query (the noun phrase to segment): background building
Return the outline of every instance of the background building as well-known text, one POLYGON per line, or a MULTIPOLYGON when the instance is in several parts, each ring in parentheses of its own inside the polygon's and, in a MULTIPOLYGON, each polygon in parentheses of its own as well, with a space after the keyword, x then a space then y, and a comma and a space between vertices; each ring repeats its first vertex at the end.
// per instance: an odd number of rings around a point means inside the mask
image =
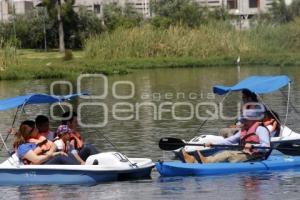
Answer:
MULTIPOLYGON (((244 19, 248 19, 257 14, 267 11, 273 1, 274 0, 195 0, 199 5, 208 7, 213 8, 224 7, 228 9, 230 14, 239 16, 244 19)), ((103 5, 110 3, 114 3, 123 6, 129 4, 146 18, 151 17, 150 8, 150 0, 76 0, 74 8, 76 11, 81 6, 85 7, 90 11, 95 13, 97 16, 101 17, 103 13, 103 5)), ((33 8, 41 3, 41 0, 0 0, 0 20, 6 20, 13 15, 13 6, 15 9, 15 14, 24 14, 32 10, 33 8)), ((292 0, 285 0, 287 4, 291 4, 292 0)))
POLYGON ((30 11, 34 8, 34 4, 32 0, 0 0, 0 20, 2 21, 6 21, 10 19, 14 14, 16 15, 20 15, 25 14, 30 11))

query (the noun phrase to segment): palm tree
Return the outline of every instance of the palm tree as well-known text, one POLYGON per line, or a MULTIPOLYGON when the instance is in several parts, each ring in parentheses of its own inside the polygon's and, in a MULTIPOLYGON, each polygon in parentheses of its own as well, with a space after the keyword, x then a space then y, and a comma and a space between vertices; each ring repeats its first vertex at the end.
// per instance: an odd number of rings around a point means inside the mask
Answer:
POLYGON ((64 30, 63 26, 62 13, 62 5, 61 0, 42 0, 42 4, 46 7, 49 15, 52 19, 54 19, 56 18, 58 22, 58 26, 59 44, 59 51, 62 53, 66 52, 65 51, 64 30))
POLYGON ((63 53, 65 52, 65 48, 64 35, 63 22, 61 16, 61 0, 57 0, 57 4, 56 2, 57 8, 57 16, 58 24, 59 28, 58 26, 59 40, 59 50, 62 54, 63 53))

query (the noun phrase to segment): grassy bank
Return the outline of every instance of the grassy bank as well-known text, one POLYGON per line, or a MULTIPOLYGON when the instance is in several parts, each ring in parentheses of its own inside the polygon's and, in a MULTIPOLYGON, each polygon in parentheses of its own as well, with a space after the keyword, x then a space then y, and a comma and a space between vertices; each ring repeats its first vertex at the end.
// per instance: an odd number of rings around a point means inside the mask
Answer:
MULTIPOLYGON (((235 66, 236 57, 220 57, 222 56, 206 58, 184 57, 171 57, 163 58, 159 57, 151 58, 134 58, 120 59, 106 60, 88 59, 84 57, 84 51, 74 52, 74 58, 69 61, 64 61, 61 55, 57 53, 47 53, 35 52, 31 50, 19 50, 19 63, 10 66, 4 71, 0 71, 0 80, 32 79, 66 78, 74 78, 82 73, 102 73, 107 75, 118 74, 125 74, 130 73, 137 69, 169 68, 180 67, 195 67, 218 66, 235 66)), ((266 55, 241 55, 241 66, 250 65, 286 66, 300 66, 300 56, 297 54, 272 54, 266 55)))
POLYGON ((291 23, 275 27, 271 26, 259 26, 253 29, 240 31, 225 23, 212 24, 204 25, 196 29, 192 29, 181 27, 172 27, 168 29, 157 29, 150 26, 145 26, 140 28, 118 29, 111 33, 106 33, 88 38, 84 50, 73 52, 73 59, 67 61, 63 59, 63 55, 56 52, 40 52, 33 50, 16 50, 13 48, 7 47, 0 49, 0 80, 31 79, 64 78, 70 78, 75 77, 82 73, 124 74, 129 73, 137 69, 184 67, 222 66, 235 66, 238 55, 241 55, 241 66, 252 65, 285 66, 300 66, 300 19, 291 23))

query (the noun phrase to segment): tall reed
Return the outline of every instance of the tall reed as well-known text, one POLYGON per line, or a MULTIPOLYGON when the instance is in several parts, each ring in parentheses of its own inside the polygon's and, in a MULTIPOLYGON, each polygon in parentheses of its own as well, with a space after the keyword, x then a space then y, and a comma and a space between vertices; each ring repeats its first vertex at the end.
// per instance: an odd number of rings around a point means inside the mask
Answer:
POLYGON ((235 56, 238 54, 256 54, 267 53, 294 52, 299 49, 300 43, 300 21, 299 19, 292 23, 275 27, 270 25, 261 25, 251 29, 245 30, 239 30, 224 22, 215 22, 203 25, 195 29, 192 29, 181 26, 176 26, 165 29, 158 29, 150 26, 138 27, 128 29, 120 28, 111 33, 106 33, 92 36, 85 41, 85 49, 86 57, 101 60, 133 58, 166 57, 190 57, 205 58, 223 56, 235 56))
POLYGON ((15 45, 14 45, 12 41, 6 41, 5 43, 3 39, 0 39, 0 71, 2 71, 6 70, 9 66, 13 65, 17 65, 18 63, 17 49, 15 45))

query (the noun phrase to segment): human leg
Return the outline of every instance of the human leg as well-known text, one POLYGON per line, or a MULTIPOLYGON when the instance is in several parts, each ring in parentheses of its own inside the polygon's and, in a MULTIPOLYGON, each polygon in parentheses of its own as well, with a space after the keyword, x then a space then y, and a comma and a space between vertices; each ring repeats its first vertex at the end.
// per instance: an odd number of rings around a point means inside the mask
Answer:
POLYGON ((80 165, 80 163, 75 159, 71 157, 73 156, 70 156, 58 155, 50 159, 44 163, 42 164, 51 165, 57 165, 55 164, 64 165, 80 165))
POLYGON ((99 152, 94 146, 90 144, 86 144, 85 146, 84 144, 84 147, 80 149, 78 153, 82 160, 86 161, 87 158, 91 155, 98 154, 99 152))
POLYGON ((237 151, 234 155, 233 153, 232 156, 228 158, 228 162, 235 163, 240 162, 244 162, 250 160, 255 157, 255 156, 245 153, 241 151, 237 151))
POLYGON ((232 162, 230 163, 243 162, 251 159, 255 156, 250 155, 241 151, 223 151, 212 156, 210 156, 206 157, 201 154, 202 153, 198 151, 198 154, 203 164, 204 163, 209 163, 226 162, 232 162))

